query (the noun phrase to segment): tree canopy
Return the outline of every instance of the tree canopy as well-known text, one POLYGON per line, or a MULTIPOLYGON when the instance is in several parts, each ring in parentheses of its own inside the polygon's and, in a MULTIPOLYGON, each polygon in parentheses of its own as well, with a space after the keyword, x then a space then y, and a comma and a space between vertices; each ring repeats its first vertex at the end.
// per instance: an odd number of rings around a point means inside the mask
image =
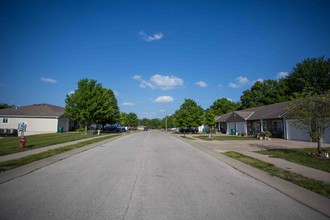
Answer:
POLYGON ((299 63, 294 67, 292 72, 284 79, 288 87, 288 93, 297 95, 302 94, 306 94, 311 92, 313 94, 325 94, 330 88, 330 59, 325 59, 323 56, 318 58, 310 58, 306 59, 299 63))
POLYGON ((255 82, 251 89, 250 89, 243 91, 243 95, 241 97, 241 104, 243 109, 261 106, 263 105, 267 105, 276 103, 286 101, 288 100, 288 96, 286 94, 286 87, 284 82, 282 81, 270 80, 265 80, 261 82, 259 81, 255 82))
POLYGON ((212 110, 215 116, 220 116, 229 112, 236 111, 239 106, 239 104, 231 101, 226 98, 221 98, 212 103, 209 109, 212 110))
POLYGON ((322 95, 307 96, 306 98, 291 102, 288 113, 287 113, 286 117, 296 119, 290 123, 294 126, 299 129, 310 131, 310 137, 318 142, 317 150, 320 154, 321 141, 320 141, 324 134, 326 129, 330 126, 330 89, 326 94, 322 95))
POLYGON ((78 82, 78 88, 72 93, 67 95, 65 101, 66 104, 65 109, 65 115, 71 119, 76 120, 87 127, 93 123, 112 123, 119 120, 119 110, 116 99, 112 90, 103 88, 101 84, 97 83, 97 81, 92 79, 83 79, 78 82))
POLYGON ((180 106, 180 109, 176 111, 174 115, 175 119, 176 126, 179 127, 196 127, 200 126, 203 122, 203 116, 204 110, 199 106, 197 104, 194 100, 190 99, 185 99, 184 103, 180 106))

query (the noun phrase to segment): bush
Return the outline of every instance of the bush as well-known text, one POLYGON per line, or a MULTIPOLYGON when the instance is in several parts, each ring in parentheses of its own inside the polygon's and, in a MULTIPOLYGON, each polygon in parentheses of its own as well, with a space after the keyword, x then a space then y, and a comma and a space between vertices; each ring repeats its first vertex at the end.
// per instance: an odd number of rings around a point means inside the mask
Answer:
POLYGON ((245 131, 244 133, 243 131, 240 135, 243 137, 247 136, 246 135, 245 131))

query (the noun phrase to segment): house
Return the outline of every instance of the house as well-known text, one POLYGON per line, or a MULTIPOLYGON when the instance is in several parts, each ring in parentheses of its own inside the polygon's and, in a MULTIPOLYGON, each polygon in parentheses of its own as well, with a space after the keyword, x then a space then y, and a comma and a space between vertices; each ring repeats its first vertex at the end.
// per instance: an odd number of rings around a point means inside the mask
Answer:
MULTIPOLYGON (((69 121, 69 119, 64 116, 64 108, 58 106, 47 104, 36 104, 32 105, 12 108, 0 109, 0 133, 7 134, 11 132, 14 133, 17 128, 18 130, 18 124, 24 121, 27 125, 26 132, 24 132, 24 135, 31 135, 47 133, 66 132, 70 130, 68 129, 74 127, 73 123, 69 121)), ((20 135, 19 131, 17 135, 20 135)))
MULTIPOLYGON (((217 123, 217 127, 220 132, 228 134, 241 134, 243 133, 249 136, 253 136, 261 132, 265 131, 269 131, 272 133, 272 137, 281 138, 290 140, 311 141, 308 131, 295 128, 292 124, 293 119, 287 118, 286 115, 289 108, 290 102, 284 102, 242 110, 231 112, 220 116, 216 119, 217 123)), ((328 128, 322 140, 323 143, 330 143, 330 128, 328 128)))

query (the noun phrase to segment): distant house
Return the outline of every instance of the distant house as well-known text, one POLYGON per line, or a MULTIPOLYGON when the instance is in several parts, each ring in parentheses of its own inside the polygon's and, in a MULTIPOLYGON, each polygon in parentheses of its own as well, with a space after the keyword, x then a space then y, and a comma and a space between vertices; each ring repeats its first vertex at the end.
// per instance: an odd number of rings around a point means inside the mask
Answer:
POLYGON ((5 134, 9 130, 13 131, 13 130, 18 128, 18 123, 24 122, 28 125, 25 134, 26 135, 31 135, 47 133, 55 133, 59 131, 66 132, 75 125, 64 116, 64 108, 58 106, 47 104, 35 104, 33 105, 12 108, 0 109, 0 133, 5 134))
MULTIPOLYGON (((260 132, 265 131, 270 131, 273 137, 286 139, 290 140, 311 141, 308 131, 302 130, 296 128, 291 125, 292 119, 286 117, 290 102, 284 102, 242 110, 231 112, 220 116, 216 119, 217 123, 217 127, 220 132, 228 134, 240 134, 244 133, 250 136, 253 136, 260 132)), ((330 143, 330 129, 328 129, 322 140, 323 143, 330 143)))

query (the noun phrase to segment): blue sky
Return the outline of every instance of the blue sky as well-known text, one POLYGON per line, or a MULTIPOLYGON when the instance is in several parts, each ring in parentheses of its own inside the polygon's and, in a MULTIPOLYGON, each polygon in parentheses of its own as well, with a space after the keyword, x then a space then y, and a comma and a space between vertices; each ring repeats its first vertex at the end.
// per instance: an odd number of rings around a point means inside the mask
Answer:
POLYGON ((115 91, 119 107, 122 112, 134 112, 141 118, 162 118, 175 112, 187 97, 193 99, 206 110, 218 98, 227 98, 234 101, 239 101, 243 91, 250 88, 256 80, 275 79, 290 72, 297 63, 307 58, 323 56, 328 58, 330 54, 330 0, 296 1, 247 1, 89 1, 31 1, 1 0, 0 8, 0 103, 4 103, 23 106, 32 104, 47 103, 64 107, 66 94, 76 89, 78 80, 85 78, 95 79, 105 87, 115 91))

